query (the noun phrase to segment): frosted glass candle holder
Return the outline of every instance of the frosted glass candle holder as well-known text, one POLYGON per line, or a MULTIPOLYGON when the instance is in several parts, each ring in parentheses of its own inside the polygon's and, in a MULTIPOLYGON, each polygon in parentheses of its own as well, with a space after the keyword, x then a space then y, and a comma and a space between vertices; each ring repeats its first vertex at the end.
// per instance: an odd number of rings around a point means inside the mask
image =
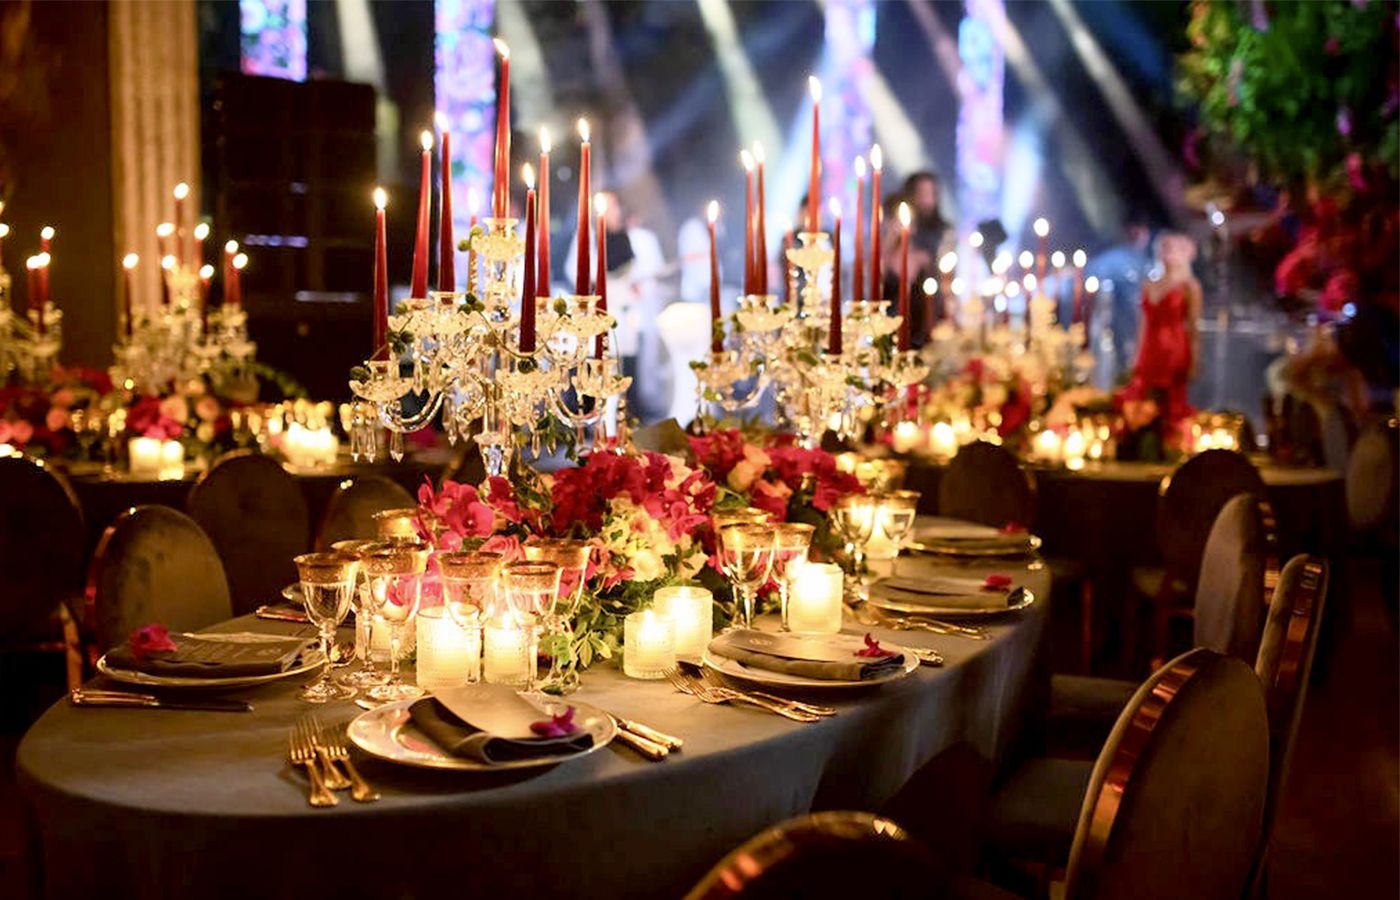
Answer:
POLYGON ((842 619, 843 571, 836 565, 821 563, 808 563, 800 568, 792 585, 788 611, 789 629, 794 632, 824 634, 835 634, 841 630, 842 619))
POLYGON ((478 681, 481 675, 482 635, 480 627, 462 627, 441 606, 420 610, 417 617, 417 636, 416 681, 419 687, 431 691, 478 681))
POLYGON ((163 443, 159 438, 147 437, 137 437, 129 440, 128 447, 129 470, 134 475, 158 476, 162 467, 162 457, 163 443))
POLYGON ((658 589, 654 595, 654 608, 657 615, 671 619, 674 632, 675 657, 698 662, 713 636, 713 599, 710 590, 692 586, 669 586, 658 589))
POLYGON ((624 622, 624 639, 623 668, 624 674, 632 678, 653 680, 665 677, 665 671, 675 665, 676 655, 673 623, 670 618, 657 614, 656 610, 648 609, 627 616, 624 622))
POLYGON ((482 679, 488 683, 503 684, 527 690, 533 684, 536 661, 535 626, 534 617, 524 617, 524 622, 508 617, 494 620, 486 624, 483 631, 482 679))

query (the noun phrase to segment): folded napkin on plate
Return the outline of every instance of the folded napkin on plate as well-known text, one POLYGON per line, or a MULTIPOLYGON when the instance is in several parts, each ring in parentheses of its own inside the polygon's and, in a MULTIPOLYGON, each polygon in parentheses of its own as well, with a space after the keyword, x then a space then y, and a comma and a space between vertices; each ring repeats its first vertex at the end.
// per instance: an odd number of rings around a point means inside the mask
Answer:
POLYGON ((856 652, 862 649, 860 641, 848 635, 824 636, 795 635, 737 629, 720 635, 709 644, 709 651, 753 668, 807 678, 837 681, 856 681, 873 679, 904 667, 904 656, 896 653, 883 657, 858 656, 856 652))
POLYGON ((315 645, 315 638, 283 637, 254 633, 191 634, 171 633, 170 638, 176 649, 142 654, 135 653, 129 644, 122 644, 106 654, 107 664, 114 668, 161 676, 222 678, 263 676, 283 673, 296 664, 303 652, 315 645))
POLYGON ((916 539, 921 541, 960 540, 995 538, 1002 534, 1002 530, 989 526, 969 522, 948 521, 923 525, 916 529, 916 539))
POLYGON ((1017 593, 1000 583, 990 588, 987 581, 982 579, 935 576, 927 578, 911 578, 890 576, 875 582, 870 589, 878 596, 906 603, 941 608, 963 608, 971 610, 994 610, 1007 608, 1017 593))
POLYGON ((579 728, 563 736, 542 737, 531 725, 550 720, 550 716, 506 686, 480 683, 442 690, 411 705, 409 709, 413 723, 422 733, 448 753, 490 764, 552 756, 567 756, 587 750, 593 746, 593 735, 579 728))
POLYGON ((916 535, 916 539, 928 549, 937 550, 941 548, 963 552, 978 551, 1018 552, 1029 552, 1031 545, 1031 535, 1025 532, 1011 532, 975 537, 930 537, 923 534, 916 535))

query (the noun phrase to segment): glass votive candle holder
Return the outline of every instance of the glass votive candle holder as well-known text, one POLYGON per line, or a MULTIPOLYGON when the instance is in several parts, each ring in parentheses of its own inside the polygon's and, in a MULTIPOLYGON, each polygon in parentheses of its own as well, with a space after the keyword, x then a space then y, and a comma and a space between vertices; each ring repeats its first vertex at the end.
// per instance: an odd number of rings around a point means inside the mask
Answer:
POLYGON ((482 634, 481 627, 460 625, 457 617, 449 615, 443 606, 420 610, 417 619, 417 640, 416 681, 418 686, 430 691, 479 681, 481 676, 482 634))
POLYGON ((834 634, 840 632, 842 623, 843 572, 837 565, 822 563, 806 563, 797 570, 792 586, 788 607, 788 619, 789 629, 794 632, 824 634, 834 634))
POLYGON ((627 616, 624 622, 623 673, 632 678, 653 680, 664 678, 666 670, 675 665, 676 655, 673 624, 670 618, 660 615, 651 608, 627 616))
POLYGON ((483 630, 482 678, 485 682, 527 689, 533 684, 536 661, 536 632, 534 616, 503 616, 486 623, 483 630))
POLYGON ((657 590, 654 595, 654 608, 657 615, 671 619, 674 635, 675 657, 698 662, 713 637, 713 598, 709 589, 693 586, 667 586, 657 590))

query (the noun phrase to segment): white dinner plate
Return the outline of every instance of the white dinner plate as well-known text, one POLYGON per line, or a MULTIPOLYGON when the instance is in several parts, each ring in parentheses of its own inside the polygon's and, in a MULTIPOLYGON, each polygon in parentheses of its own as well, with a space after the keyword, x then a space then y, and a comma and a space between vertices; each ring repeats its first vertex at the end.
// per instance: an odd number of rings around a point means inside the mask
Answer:
MULTIPOLYGON (((616 724, 609 715, 588 704, 575 701, 546 700, 551 705, 575 707, 574 722, 593 736, 593 745, 586 750, 490 764, 449 754, 420 732, 412 723, 409 708, 418 698, 385 704, 360 714, 348 725, 348 738, 361 749, 376 758, 410 767, 464 771, 492 771, 546 767, 584 757, 606 746, 616 735, 616 724)), ((541 716, 550 714, 542 709, 541 716)))
MULTIPOLYGON (((919 668, 920 661, 913 652, 901 646, 882 642, 882 647, 904 655, 904 663, 902 668, 891 670, 871 679, 848 681, 817 679, 770 671, 744 665, 738 661, 706 650, 702 658, 704 665, 726 676, 769 688, 811 690, 843 690, 875 686, 903 679, 919 668)), ((830 637, 849 642, 853 653, 865 645, 862 635, 841 634, 830 637)))
POLYGON ((937 604, 937 596, 929 594, 927 603, 893 598, 874 590, 870 592, 868 601, 872 606, 892 612, 948 618, 962 617, 971 618, 995 617, 1029 608, 1036 601, 1033 592, 1028 589, 1022 589, 1021 596, 1016 602, 1000 606, 977 607, 971 606, 941 606, 937 604))
MULTIPOLYGON (((117 681, 146 687, 191 689, 230 690, 259 685, 314 672, 324 664, 324 658, 318 647, 305 651, 296 664, 283 672, 256 676, 218 677, 165 676, 114 667, 108 664, 105 653, 96 663, 98 672, 117 681)), ((200 638, 207 640, 245 642, 255 640, 277 641, 286 639, 286 635, 200 633, 200 638)))

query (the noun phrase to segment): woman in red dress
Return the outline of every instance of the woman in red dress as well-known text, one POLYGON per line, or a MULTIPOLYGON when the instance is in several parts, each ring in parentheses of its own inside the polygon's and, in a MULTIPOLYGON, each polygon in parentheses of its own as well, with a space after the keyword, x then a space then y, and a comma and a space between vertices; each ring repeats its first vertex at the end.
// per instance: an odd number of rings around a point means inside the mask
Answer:
POLYGON ((1159 238, 1157 249, 1158 262, 1150 271, 1142 292, 1142 312, 1138 355, 1130 391, 1138 396, 1157 399, 1168 422, 1177 422, 1193 413, 1186 399, 1187 387, 1197 372, 1198 344, 1197 323, 1202 309, 1202 288, 1190 269, 1197 250, 1190 238, 1178 233, 1168 233, 1159 238))

